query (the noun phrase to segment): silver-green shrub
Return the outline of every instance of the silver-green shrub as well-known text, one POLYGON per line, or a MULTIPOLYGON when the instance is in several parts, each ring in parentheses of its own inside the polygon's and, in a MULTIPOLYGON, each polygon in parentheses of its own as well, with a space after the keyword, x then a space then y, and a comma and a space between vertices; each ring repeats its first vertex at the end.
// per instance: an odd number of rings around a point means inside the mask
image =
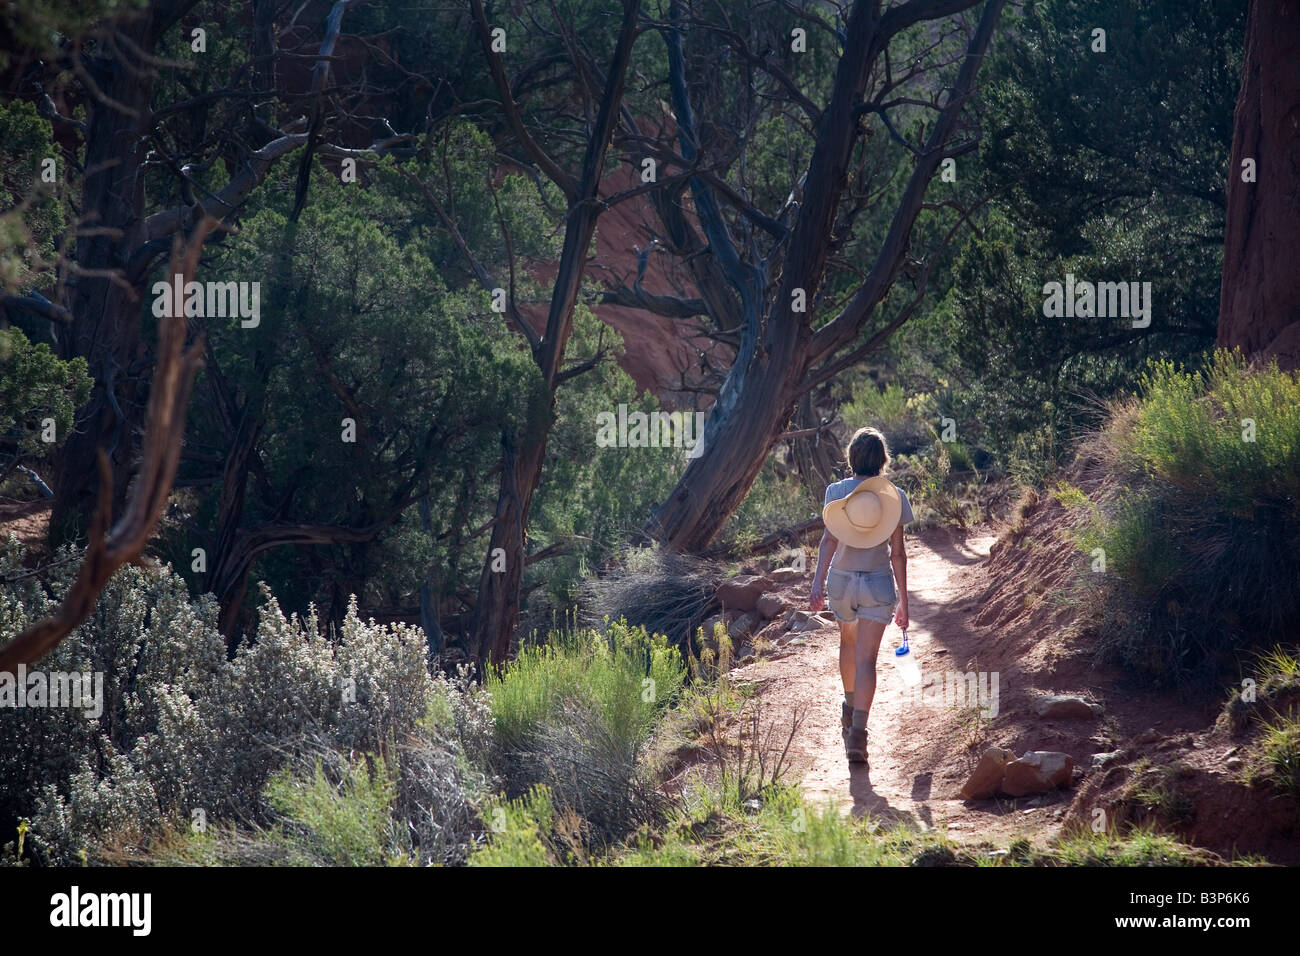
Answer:
MULTIPOLYGON (((31 818, 29 844, 42 862, 67 865, 93 856, 102 841, 124 837, 144 841, 160 825, 189 828, 194 820, 270 827, 278 816, 264 794, 274 774, 329 746, 343 756, 383 752, 398 759, 395 827, 421 862, 460 862, 468 852, 477 820, 475 806, 489 782, 482 769, 491 732, 491 712, 469 681, 430 676, 423 633, 415 627, 361 621, 354 601, 338 634, 324 635, 315 615, 286 617, 266 591, 254 642, 243 644, 232 662, 217 628, 217 608, 210 596, 191 598, 182 578, 171 570, 128 567, 110 579, 90 619, 37 665, 42 670, 104 673, 104 707, 96 720, 73 708, 0 708, 0 824, 8 834, 21 818, 31 818)), ((62 552, 45 585, 22 569, 22 550, 12 537, 0 548, 0 642, 49 612, 77 569, 76 555, 62 552)))

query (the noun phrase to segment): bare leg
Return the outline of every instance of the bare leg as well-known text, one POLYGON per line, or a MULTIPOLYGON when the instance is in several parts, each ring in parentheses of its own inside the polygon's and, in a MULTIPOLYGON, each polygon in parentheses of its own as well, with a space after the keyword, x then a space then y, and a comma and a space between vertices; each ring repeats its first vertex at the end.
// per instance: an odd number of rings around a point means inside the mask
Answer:
POLYGON ((854 710, 869 712, 873 700, 876 687, 876 670, 878 649, 887 624, 862 619, 858 621, 858 633, 856 643, 856 662, 854 710))
POLYGON ((856 641, 858 630, 858 620, 847 622, 839 621, 840 635, 839 664, 845 695, 852 695, 855 687, 856 661, 856 641))

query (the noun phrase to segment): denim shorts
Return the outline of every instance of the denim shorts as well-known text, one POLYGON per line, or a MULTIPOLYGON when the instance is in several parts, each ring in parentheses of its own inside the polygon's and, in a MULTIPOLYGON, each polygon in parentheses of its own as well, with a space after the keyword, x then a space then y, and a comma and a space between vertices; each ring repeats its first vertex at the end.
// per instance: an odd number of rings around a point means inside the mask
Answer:
POLYGON ((832 569, 828 575, 826 589, 828 605, 839 620, 846 622, 861 619, 887 624, 891 621, 897 599, 895 584, 891 568, 873 572, 849 572, 832 569))

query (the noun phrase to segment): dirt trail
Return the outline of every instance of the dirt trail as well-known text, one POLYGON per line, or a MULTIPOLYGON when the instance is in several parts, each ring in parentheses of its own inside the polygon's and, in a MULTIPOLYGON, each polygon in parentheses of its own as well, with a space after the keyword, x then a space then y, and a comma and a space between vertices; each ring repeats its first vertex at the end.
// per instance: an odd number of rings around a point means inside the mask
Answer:
MULTIPOLYGON (((970 709, 922 702, 905 683, 893 650, 901 643, 901 631, 892 622, 885 632, 878 661, 876 693, 869 721, 869 769, 847 763, 840 728, 841 685, 838 667, 838 625, 829 623, 796 636, 774 657, 737 670, 735 678, 759 683, 767 717, 788 728, 790 717, 802 707, 805 717, 793 745, 795 769, 811 802, 829 802, 886 824, 907 821, 921 829, 942 828, 959 842, 1004 841, 1017 834, 1041 843, 1053 834, 1070 798, 1065 794, 1044 798, 1035 807, 1006 801, 967 806, 958 792, 987 742, 970 709)), ((988 533, 957 540, 937 531, 908 540, 908 578, 911 658, 920 669, 928 698, 936 695, 934 680, 945 672, 975 670, 983 636, 973 623, 980 567, 996 537, 988 533)), ((806 609, 810 579, 782 595, 806 609)))

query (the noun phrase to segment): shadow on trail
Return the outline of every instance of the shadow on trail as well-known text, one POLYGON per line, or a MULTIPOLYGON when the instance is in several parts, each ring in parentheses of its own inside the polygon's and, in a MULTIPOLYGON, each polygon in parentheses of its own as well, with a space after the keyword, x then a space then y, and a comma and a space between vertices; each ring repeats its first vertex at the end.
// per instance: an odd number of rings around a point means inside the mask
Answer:
POLYGON ((926 539, 925 545, 941 557, 948 563, 965 567, 988 559, 988 554, 972 548, 966 539, 962 538, 955 540, 945 535, 934 535, 926 539))
POLYGON ((869 768, 861 765, 851 765, 850 770, 849 790, 853 800, 852 814, 855 819, 859 819, 869 814, 872 819, 880 822, 881 826, 886 829, 904 823, 916 826, 916 819, 911 812, 894 807, 885 796, 875 791, 871 784, 869 768))

